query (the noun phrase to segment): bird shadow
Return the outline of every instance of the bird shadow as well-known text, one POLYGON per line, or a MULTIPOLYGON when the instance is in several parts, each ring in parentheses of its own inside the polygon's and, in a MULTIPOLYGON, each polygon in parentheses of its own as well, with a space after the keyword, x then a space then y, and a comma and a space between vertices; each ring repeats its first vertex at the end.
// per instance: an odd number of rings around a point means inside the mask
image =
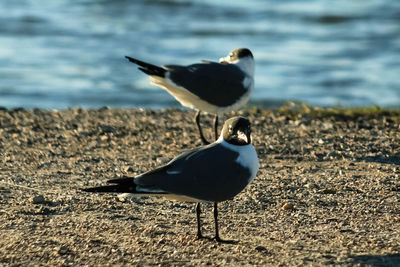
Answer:
POLYGON ((225 240, 221 239, 217 240, 215 239, 216 238, 212 239, 219 243, 222 244, 228 244, 235 245, 239 243, 239 241, 235 240, 225 240))
POLYGON ((350 256, 350 258, 354 261, 351 263, 358 264, 365 264, 369 266, 376 267, 392 267, 399 266, 400 260, 400 255, 398 252, 397 254, 377 255, 362 255, 350 256))
POLYGON ((382 156, 369 156, 358 158, 358 161, 372 162, 385 164, 389 164, 400 165, 400 155, 396 155, 386 157, 382 156))
POLYGON ((209 237, 203 236, 199 238, 196 238, 196 240, 205 240, 203 239, 210 241, 216 242, 220 244, 230 244, 235 245, 239 243, 239 241, 234 240, 230 240, 218 239, 214 237, 209 237))

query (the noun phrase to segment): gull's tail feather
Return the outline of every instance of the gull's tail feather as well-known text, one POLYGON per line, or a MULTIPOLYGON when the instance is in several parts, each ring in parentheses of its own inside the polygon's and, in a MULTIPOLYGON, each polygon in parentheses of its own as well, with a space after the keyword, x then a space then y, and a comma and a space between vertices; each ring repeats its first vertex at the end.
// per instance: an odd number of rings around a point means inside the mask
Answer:
POLYGON ((82 189, 83 191, 90 192, 105 192, 126 193, 138 193, 136 190, 136 185, 133 178, 123 178, 119 179, 115 179, 107 181, 109 183, 115 184, 113 185, 101 186, 97 187, 87 188, 82 189))
POLYGON ((80 189, 86 192, 109 193, 126 193, 142 195, 163 195, 167 193, 162 190, 156 188, 148 187, 142 187, 137 185, 132 177, 126 177, 122 178, 109 180, 106 182, 114 185, 110 185, 88 188, 80 189))
POLYGON ((134 58, 127 56, 125 56, 129 61, 140 66, 138 69, 145 73, 149 75, 153 75, 161 77, 165 77, 165 72, 167 71, 163 68, 149 63, 144 62, 134 58))

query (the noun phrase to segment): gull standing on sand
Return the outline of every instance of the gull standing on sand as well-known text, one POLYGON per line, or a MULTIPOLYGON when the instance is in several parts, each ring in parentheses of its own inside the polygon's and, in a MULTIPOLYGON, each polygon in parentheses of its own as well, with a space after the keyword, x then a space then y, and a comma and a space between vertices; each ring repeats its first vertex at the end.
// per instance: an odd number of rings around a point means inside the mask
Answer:
POLYGON ((228 56, 220 58, 219 62, 205 61, 187 66, 175 65, 165 65, 161 67, 157 66, 126 56, 131 62, 139 65, 139 70, 149 75, 151 83, 165 90, 184 106, 197 110, 195 119, 203 144, 209 143, 205 138, 202 132, 200 124, 200 112, 202 111, 215 114, 214 125, 215 138, 218 139, 218 116, 239 108, 247 103, 254 87, 254 59, 250 50, 246 48, 239 48, 230 52, 228 56))
POLYGON ((211 144, 193 149, 178 156, 165 165, 135 177, 116 179, 108 181, 111 185, 82 189, 88 192, 114 192, 153 196, 162 196, 182 201, 197 202, 196 208, 197 222, 197 237, 202 239, 200 216, 201 211, 200 202, 214 202, 215 238, 218 242, 225 242, 219 237, 217 203, 223 201, 231 199, 243 190, 255 177, 259 167, 259 163, 256 151, 251 142, 251 133, 250 122, 242 117, 233 117, 225 122, 219 139, 211 144))

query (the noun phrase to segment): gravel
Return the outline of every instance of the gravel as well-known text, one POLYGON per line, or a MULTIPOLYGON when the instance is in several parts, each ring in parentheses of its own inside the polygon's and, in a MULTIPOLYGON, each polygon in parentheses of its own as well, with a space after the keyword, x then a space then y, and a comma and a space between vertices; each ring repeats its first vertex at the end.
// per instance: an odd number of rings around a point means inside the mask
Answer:
MULTIPOLYGON (((80 188, 103 184, 106 180, 122 176, 134 176, 166 162, 183 151, 201 145, 196 127, 193 122, 194 112, 171 109, 157 111, 138 109, 108 109, 89 110, 78 108, 65 110, 0 110, 0 265, 72 265, 203 266, 263 265, 276 266, 332 265, 345 266, 400 266, 400 116, 391 113, 367 114, 326 113, 292 112, 254 109, 230 114, 225 119, 236 114, 247 116, 253 124, 253 140, 259 155, 260 169, 253 183, 231 201, 219 204, 220 232, 222 238, 237 240, 238 244, 221 244, 208 239, 196 240, 196 218, 193 204, 167 200, 160 198, 121 198, 112 194, 91 194, 80 191, 80 188)), ((212 236, 214 231, 211 205, 205 205, 202 215, 204 235, 212 236)), ((206 116, 203 123, 209 139, 212 135, 212 116, 206 116)))

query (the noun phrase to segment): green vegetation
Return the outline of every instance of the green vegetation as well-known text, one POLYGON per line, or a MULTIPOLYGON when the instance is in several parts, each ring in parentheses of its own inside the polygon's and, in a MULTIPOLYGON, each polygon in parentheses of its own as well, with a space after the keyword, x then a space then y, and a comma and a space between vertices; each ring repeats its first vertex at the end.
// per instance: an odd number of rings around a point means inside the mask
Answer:
POLYGON ((329 118, 336 119, 353 120, 359 118, 379 118, 383 117, 391 119, 394 121, 400 121, 400 108, 392 109, 382 108, 378 106, 354 107, 344 107, 340 106, 334 107, 327 107, 311 106, 303 102, 298 102, 290 101, 285 103, 280 107, 275 109, 267 108, 256 104, 248 106, 246 110, 249 114, 261 114, 265 116, 272 113, 278 114, 292 118, 299 118, 305 116, 307 116, 313 119, 320 119, 329 118))
POLYGON ((288 102, 282 106, 278 110, 278 112, 284 115, 296 116, 301 115, 306 115, 310 116, 314 118, 335 117, 347 117, 351 118, 358 117, 377 117, 382 116, 391 117, 395 118, 400 119, 400 109, 384 109, 378 106, 358 107, 331 107, 327 108, 317 107, 310 106, 305 103, 288 102))

